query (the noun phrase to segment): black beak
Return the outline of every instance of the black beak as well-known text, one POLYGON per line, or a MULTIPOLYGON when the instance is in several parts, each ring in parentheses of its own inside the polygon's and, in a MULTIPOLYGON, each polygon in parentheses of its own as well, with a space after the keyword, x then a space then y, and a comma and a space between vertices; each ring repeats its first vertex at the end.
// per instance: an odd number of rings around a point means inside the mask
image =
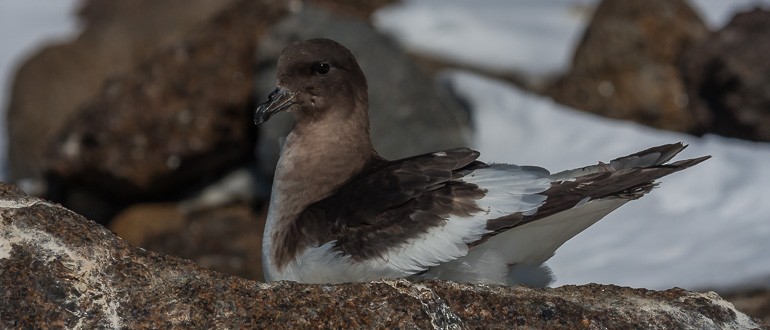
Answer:
POLYGON ((296 93, 290 91, 279 87, 277 88, 268 96, 268 100, 264 103, 258 106, 254 116, 255 125, 259 125, 263 123, 276 113, 286 109, 294 104, 293 99, 296 93))

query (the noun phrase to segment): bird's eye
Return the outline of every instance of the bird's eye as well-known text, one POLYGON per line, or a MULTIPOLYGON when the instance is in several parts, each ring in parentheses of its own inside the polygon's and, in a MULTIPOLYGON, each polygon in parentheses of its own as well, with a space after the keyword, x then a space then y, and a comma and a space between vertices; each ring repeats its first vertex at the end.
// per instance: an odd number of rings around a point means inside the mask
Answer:
POLYGON ((313 72, 324 75, 328 73, 330 70, 330 66, 328 63, 320 62, 319 63, 315 63, 312 68, 313 72))

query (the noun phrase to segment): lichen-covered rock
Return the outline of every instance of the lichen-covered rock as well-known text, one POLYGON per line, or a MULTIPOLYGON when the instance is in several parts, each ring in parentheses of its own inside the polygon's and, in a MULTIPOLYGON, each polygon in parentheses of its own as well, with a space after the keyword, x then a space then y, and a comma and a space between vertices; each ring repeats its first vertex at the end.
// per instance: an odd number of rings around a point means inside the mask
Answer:
POLYGON ((402 280, 336 285, 310 285, 287 282, 265 284, 202 269, 185 260, 161 255, 130 246, 104 228, 61 206, 27 196, 11 186, 0 184, 0 324, 9 328, 269 328, 382 328, 421 329, 508 328, 521 327, 559 329, 644 328, 719 328, 770 328, 738 311, 714 293, 694 293, 679 289, 655 291, 598 285, 568 286, 552 289, 535 289, 520 287, 479 286, 441 282, 412 283, 402 280))
POLYGON ((614 118, 631 120, 655 127, 687 132, 696 124, 687 107, 687 97, 678 67, 678 61, 687 46, 705 38, 708 31, 702 21, 685 0, 604 0, 598 6, 573 57, 571 70, 547 91, 557 101, 575 108, 614 118))
POLYGON ((683 73, 691 106, 698 121, 697 133, 714 133, 726 136, 758 141, 770 141, 770 61, 768 57, 770 53, 770 11, 756 9, 751 11, 737 14, 727 26, 689 49, 681 61, 683 73))

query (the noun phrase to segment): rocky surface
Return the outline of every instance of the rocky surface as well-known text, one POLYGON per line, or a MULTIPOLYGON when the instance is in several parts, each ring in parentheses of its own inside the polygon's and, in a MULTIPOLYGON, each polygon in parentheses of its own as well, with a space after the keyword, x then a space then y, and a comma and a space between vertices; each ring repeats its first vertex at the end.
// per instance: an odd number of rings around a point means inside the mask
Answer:
POLYGON ((683 75, 686 83, 688 96, 698 124, 697 133, 710 132, 726 136, 758 141, 770 141, 770 62, 767 57, 770 52, 770 11, 756 9, 748 12, 737 14, 726 27, 690 48, 681 60, 683 75))
POLYGON ((627 119, 660 128, 687 132, 693 129, 695 122, 688 109, 687 96, 678 67, 679 57, 689 45, 701 40, 707 35, 706 26, 685 0, 604 0, 598 6, 580 44, 574 54, 570 71, 547 92, 557 101, 575 108, 614 118, 627 119))
POLYGON ((679 289, 656 291, 597 285, 569 286, 552 289, 535 289, 520 287, 477 286, 444 282, 411 283, 403 280, 337 285, 309 285, 287 282, 265 284, 202 269, 188 261, 151 252, 131 246, 104 228, 61 206, 27 196, 11 186, 0 183, 0 322, 11 328, 61 327, 66 328, 343 328, 426 328, 451 329, 501 327, 505 328, 522 327, 564 329, 585 328, 770 328, 738 311, 729 303, 713 293, 694 293, 679 289))
MULTIPOLYGON (((319 37, 334 39, 347 47, 355 55, 367 78, 369 85, 369 97, 372 140, 375 147, 383 157, 395 159, 443 149, 470 145, 470 124, 468 115, 453 98, 418 67, 414 60, 388 38, 375 31, 363 20, 340 17, 329 11, 313 6, 304 6, 302 9, 276 24, 266 36, 260 40, 257 82, 257 93, 263 101, 275 87, 275 73, 278 57, 285 45, 295 41, 319 37)), ((259 159, 260 165, 266 173, 272 174, 278 157, 279 147, 278 139, 287 134, 292 125, 291 115, 284 113, 275 116, 266 124, 260 126, 259 159)))

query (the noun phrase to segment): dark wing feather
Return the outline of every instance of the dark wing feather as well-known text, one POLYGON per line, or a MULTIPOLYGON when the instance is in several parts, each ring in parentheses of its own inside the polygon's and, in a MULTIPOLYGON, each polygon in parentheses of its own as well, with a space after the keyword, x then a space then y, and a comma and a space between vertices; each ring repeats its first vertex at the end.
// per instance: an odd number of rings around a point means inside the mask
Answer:
POLYGON ((386 250, 424 233, 429 228, 441 225, 452 212, 474 212, 473 200, 484 196, 484 191, 475 185, 451 180, 462 176, 463 171, 485 166, 476 160, 479 152, 466 148, 459 148, 392 161, 382 161, 354 178, 333 195, 310 206, 299 217, 296 224, 302 228, 313 228, 304 232, 313 241, 319 244, 335 240, 335 248, 356 260, 360 260, 382 255, 386 250))

